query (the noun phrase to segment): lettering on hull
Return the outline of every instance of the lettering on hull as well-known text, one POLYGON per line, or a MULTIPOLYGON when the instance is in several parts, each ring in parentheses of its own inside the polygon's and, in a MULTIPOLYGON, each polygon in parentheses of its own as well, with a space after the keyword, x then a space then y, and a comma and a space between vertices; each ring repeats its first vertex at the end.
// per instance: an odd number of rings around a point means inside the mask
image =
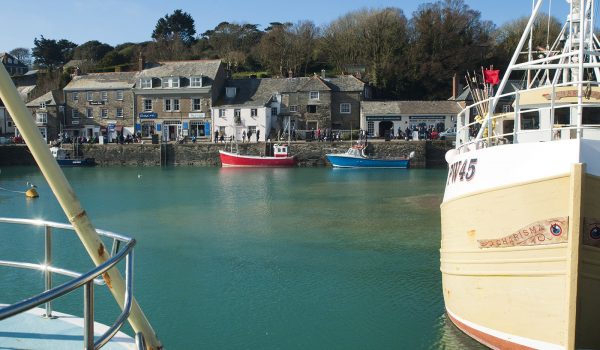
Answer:
MULTIPOLYGON (((507 236, 495 239, 483 239, 478 241, 480 248, 500 248, 521 246, 547 245, 568 242, 568 217, 556 218, 538 221, 528 225, 507 236)), ((600 223, 600 220, 596 222, 600 223)))

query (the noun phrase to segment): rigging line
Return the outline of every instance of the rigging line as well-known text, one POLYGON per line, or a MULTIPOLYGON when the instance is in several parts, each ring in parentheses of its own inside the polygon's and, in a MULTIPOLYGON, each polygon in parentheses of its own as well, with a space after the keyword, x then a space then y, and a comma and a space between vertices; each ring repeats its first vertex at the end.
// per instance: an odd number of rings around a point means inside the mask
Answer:
POLYGON ((0 186, 0 190, 2 190, 15 193, 25 194, 27 192, 21 191, 12 190, 1 187, 0 186))

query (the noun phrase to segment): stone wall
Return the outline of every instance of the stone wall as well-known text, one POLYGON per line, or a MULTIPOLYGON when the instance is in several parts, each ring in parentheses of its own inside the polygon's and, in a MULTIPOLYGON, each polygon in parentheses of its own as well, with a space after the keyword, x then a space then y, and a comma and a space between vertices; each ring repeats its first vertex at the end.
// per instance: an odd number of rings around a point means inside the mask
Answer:
MULTIPOLYGON (((162 164, 178 166, 220 166, 219 155, 219 149, 225 149, 226 144, 203 143, 191 144, 127 144, 123 145, 115 144, 84 144, 79 146, 80 156, 94 158, 99 166, 158 166, 162 164)), ((414 151, 415 155, 411 162, 411 167, 415 168, 438 167, 446 167, 444 156, 447 150, 453 148, 450 141, 403 141, 377 142, 369 143, 368 153, 384 157, 397 157, 406 156, 414 151)), ((292 143, 290 150, 298 158, 298 167, 311 167, 330 166, 324 156, 328 153, 338 153, 345 152, 352 142, 304 142, 292 143)), ((15 165, 35 165, 33 158, 25 145, 2 145, 0 149, 0 166, 15 165)), ((263 143, 238 144, 239 152, 249 154, 268 154, 267 145, 263 143)), ((72 145, 64 145, 68 149, 72 149, 72 145)))

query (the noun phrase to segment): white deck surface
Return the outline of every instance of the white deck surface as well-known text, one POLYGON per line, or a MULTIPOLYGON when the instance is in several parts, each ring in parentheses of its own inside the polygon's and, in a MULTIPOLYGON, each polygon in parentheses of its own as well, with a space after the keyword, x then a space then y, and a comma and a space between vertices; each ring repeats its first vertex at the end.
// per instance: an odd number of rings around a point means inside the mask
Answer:
MULTIPOLYGON (((40 316, 46 313, 44 309, 36 308, 25 313, 0 321, 0 350, 45 349, 76 349, 81 350, 83 347, 83 319, 78 317, 60 313, 53 311, 53 316, 59 316, 55 319, 46 319, 40 316)), ((134 339, 123 333, 119 332, 103 349, 135 349, 135 343, 134 339)), ((94 330, 96 338, 109 328, 109 327, 95 322, 94 330)), ((0 308, 6 306, 5 304, 0 304, 0 308)))

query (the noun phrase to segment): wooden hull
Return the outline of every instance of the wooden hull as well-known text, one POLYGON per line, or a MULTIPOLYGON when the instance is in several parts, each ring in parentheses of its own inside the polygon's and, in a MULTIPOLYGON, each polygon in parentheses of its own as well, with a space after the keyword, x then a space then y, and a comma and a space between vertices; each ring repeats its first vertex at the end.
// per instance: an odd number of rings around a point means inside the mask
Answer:
POLYGON ((585 172, 586 165, 574 163, 571 172, 472 192, 445 200, 441 207, 442 221, 441 264, 443 292, 447 313, 458 328, 487 346, 499 349, 600 349, 600 336, 597 327, 600 322, 600 229, 595 232, 596 222, 600 228, 600 204, 596 199, 600 193, 600 177, 585 172))
POLYGON ((279 157, 257 156, 241 155, 220 150, 220 159, 223 167, 292 167, 296 165, 296 157, 279 157))

